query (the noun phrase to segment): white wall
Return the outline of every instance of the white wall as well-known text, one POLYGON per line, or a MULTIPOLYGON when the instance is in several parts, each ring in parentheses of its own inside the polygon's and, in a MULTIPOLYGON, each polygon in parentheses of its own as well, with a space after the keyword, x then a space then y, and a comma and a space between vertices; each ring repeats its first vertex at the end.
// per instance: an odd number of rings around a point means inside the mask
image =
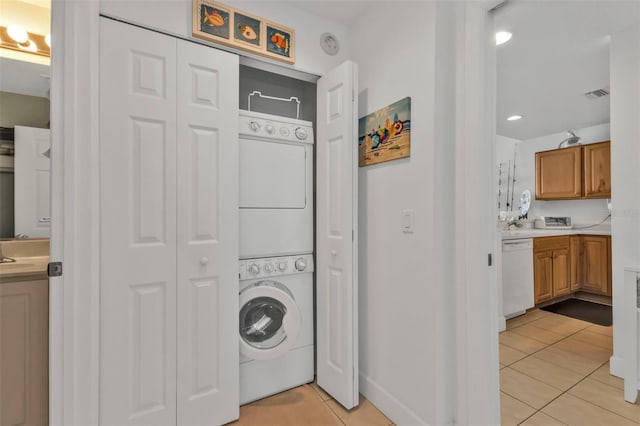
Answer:
MULTIPOLYGON (((445 209, 445 205, 437 205, 436 199, 446 204, 452 203, 453 168, 447 161, 453 161, 453 135, 442 132, 436 137, 439 119, 452 121, 453 115, 453 96, 437 105, 438 90, 448 91, 436 83, 436 43, 437 7, 434 2, 393 2, 393 7, 383 2, 371 6, 370 12, 353 29, 353 58, 359 65, 359 117, 368 114, 407 96, 411 96, 411 157, 361 168, 359 172, 359 268, 360 380, 361 392, 397 424, 444 424, 452 421, 451 391, 452 381, 452 320, 453 280, 446 272, 453 269, 449 252, 452 234, 445 235, 448 240, 439 240, 439 230, 446 229, 445 223, 437 224, 438 208, 445 209), (391 10, 401 11, 401 24, 393 26, 393 37, 372 36, 372 28, 388 28, 391 10), (415 213, 415 232, 407 235, 401 229, 402 209, 413 209, 415 213)), ((450 81, 443 83, 453 85, 452 68, 448 67, 450 81)))
MULTIPOLYGON (((320 75, 350 57, 350 41, 347 27, 312 14, 296 7, 294 2, 260 1, 231 1, 221 2, 238 9, 294 29, 296 37, 296 61, 292 68, 313 74, 320 75), (340 52, 335 56, 330 56, 324 53, 319 45, 320 35, 325 32, 330 32, 336 35, 340 43, 340 52)), ((117 17, 129 22, 136 23, 184 37, 192 37, 192 0, 101 0, 100 11, 108 16, 117 17)), ((252 55, 256 58, 288 67, 286 64, 252 55)), ((218 46, 223 49, 230 50, 226 47, 218 46)))
MULTIPOLYGON (((609 213, 605 200, 601 199, 595 200, 570 200, 548 201, 535 200, 535 152, 556 149, 561 141, 568 137, 566 131, 523 141, 517 145, 516 154, 516 180, 515 187, 516 201, 524 189, 529 189, 532 194, 532 201, 529 216, 530 220, 542 216, 572 216, 574 224, 596 224, 603 220, 609 213)), ((576 134, 582 138, 582 143, 586 144, 610 140, 610 128, 609 123, 575 130, 576 134)), ((515 201, 516 209, 520 203, 515 201)), ((612 187, 616 184, 612 183, 612 187)))
POLYGON ((625 335, 624 312, 624 304, 630 302, 624 300, 624 267, 640 267, 640 191, 640 123, 640 25, 628 30, 612 35, 610 56, 611 95, 612 178, 612 246, 614 354, 611 360, 611 373, 622 377, 623 369, 622 365, 624 340, 630 337, 625 335))

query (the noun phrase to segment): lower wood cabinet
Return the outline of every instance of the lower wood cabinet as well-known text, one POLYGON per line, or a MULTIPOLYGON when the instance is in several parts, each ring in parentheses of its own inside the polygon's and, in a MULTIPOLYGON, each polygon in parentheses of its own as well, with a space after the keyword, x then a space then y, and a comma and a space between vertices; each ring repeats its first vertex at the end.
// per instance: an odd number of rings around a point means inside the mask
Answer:
POLYGON ((533 255, 534 271, 534 302, 537 304, 578 291, 582 291, 604 295, 611 296, 611 240, 610 236, 586 235, 572 235, 568 236, 538 237, 534 239, 534 251, 533 255))
POLYGON ((570 253, 569 236, 557 236, 552 237, 539 237, 534 239, 534 300, 535 304, 543 302, 559 296, 565 295, 571 293, 570 282, 570 253))
POLYGON ((0 284, 0 425, 48 425, 48 279, 16 281, 2 278, 0 284))
POLYGON ((609 236, 590 236, 584 235, 579 237, 579 260, 575 261, 578 263, 578 284, 580 290, 605 295, 611 295, 611 241, 609 236))

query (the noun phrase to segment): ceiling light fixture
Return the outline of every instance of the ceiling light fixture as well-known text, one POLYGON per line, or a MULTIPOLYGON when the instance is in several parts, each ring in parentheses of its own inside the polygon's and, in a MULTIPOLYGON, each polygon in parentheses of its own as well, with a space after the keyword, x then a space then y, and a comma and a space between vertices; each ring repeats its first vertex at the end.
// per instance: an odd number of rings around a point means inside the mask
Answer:
POLYGON ((511 39, 512 37, 512 33, 505 31, 499 31, 501 32, 496 32, 495 35, 496 45, 500 45, 505 43, 511 39))
POLYGON ((506 119, 509 121, 516 121, 521 119, 524 117, 521 115, 513 115, 509 117, 506 119))
POLYGON ((11 25, 7 27, 0 26, 0 48, 10 49, 26 53, 37 54, 35 55, 50 57, 51 50, 50 47, 50 35, 46 36, 27 32, 25 29, 17 25, 11 25))

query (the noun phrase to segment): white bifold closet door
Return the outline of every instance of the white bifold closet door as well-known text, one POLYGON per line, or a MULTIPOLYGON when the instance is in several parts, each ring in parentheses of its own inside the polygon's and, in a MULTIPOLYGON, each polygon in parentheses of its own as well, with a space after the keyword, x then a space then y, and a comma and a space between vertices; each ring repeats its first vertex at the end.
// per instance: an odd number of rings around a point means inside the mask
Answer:
POLYGON ((358 144, 357 131, 357 65, 348 60, 319 79, 317 90, 317 154, 316 177, 317 196, 316 209, 316 264, 317 342, 317 383, 348 410, 358 405, 358 336, 357 221, 358 144))
POLYGON ((238 121, 238 56, 103 18, 100 29, 100 276, 100 424, 129 425, 222 424, 238 418, 238 237, 237 137, 238 121))

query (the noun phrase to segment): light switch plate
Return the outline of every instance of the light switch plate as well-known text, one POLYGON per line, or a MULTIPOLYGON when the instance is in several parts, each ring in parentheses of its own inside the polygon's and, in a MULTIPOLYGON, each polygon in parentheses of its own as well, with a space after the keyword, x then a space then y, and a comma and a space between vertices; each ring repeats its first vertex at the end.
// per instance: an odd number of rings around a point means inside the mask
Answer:
POLYGON ((413 233, 414 231, 414 210, 412 209, 406 209, 402 211, 402 231, 405 233, 413 233))

